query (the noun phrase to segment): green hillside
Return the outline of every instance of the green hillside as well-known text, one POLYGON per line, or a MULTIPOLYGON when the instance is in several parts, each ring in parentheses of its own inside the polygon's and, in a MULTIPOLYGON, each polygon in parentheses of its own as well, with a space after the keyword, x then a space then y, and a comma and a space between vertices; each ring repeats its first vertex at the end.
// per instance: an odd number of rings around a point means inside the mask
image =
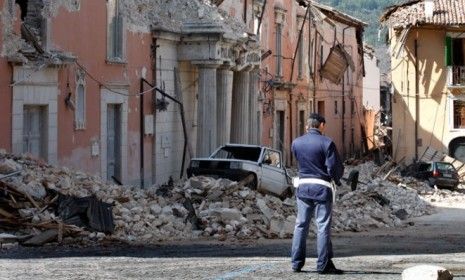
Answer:
POLYGON ((366 28, 364 36, 366 42, 372 45, 376 46, 385 43, 382 41, 378 42, 379 19, 381 15, 385 8, 391 5, 396 4, 400 2, 399 0, 320 0, 319 2, 333 7, 341 11, 357 18, 369 24, 366 28))
POLYGON ((390 66, 389 57, 386 51, 387 49, 385 39, 386 29, 381 34, 379 42, 378 39, 378 35, 380 27, 379 19, 386 7, 405 1, 399 0, 320 0, 319 2, 333 7, 338 10, 355 17, 367 23, 369 25, 365 28, 364 37, 364 41, 375 47, 376 55, 380 61, 380 69, 382 73, 388 73, 390 66))

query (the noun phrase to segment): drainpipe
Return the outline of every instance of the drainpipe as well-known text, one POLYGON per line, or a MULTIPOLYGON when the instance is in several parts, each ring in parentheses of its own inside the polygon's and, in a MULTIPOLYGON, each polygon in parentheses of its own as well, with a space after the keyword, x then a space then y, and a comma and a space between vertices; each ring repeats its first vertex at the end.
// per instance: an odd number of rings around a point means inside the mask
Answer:
MULTIPOLYGON (((345 74, 344 72, 342 79, 342 116, 341 120, 342 128, 342 138, 341 136, 342 142, 342 156, 345 160, 346 155, 345 140, 345 106, 345 74)), ((344 49, 345 47, 345 33, 346 29, 351 28, 351 26, 347 26, 343 28, 342 35, 342 45, 344 49)))
MULTIPOLYGON (((151 107, 153 111, 154 120, 153 127, 154 136, 152 142, 153 140, 152 147, 152 184, 156 182, 156 168, 157 164, 156 157, 156 119, 157 117, 154 109, 153 104, 156 104, 156 96, 155 91, 152 91, 152 98, 151 107)), ((157 49, 160 45, 157 45, 157 38, 153 36, 152 39, 151 51, 152 73, 152 84, 155 85, 157 84, 156 75, 156 70, 157 66, 156 65, 157 49)))
MULTIPOLYGON (((144 188, 144 176, 145 178, 144 169, 144 94, 141 94, 139 98, 140 98, 140 103, 139 107, 140 115, 140 173, 141 179, 140 177, 141 184, 141 188, 144 188)), ((142 79, 140 82, 140 87, 139 92, 143 92, 144 85, 142 79)))
POLYGON ((317 70, 316 71, 317 61, 317 52, 318 54, 317 47, 317 34, 316 25, 315 28, 314 34, 313 57, 313 88, 312 107, 312 112, 315 112, 316 110, 316 78, 317 78, 316 74, 317 70))
POLYGON ((418 62, 418 41, 416 38, 414 42, 415 62, 415 144, 415 161, 419 160, 418 159, 418 140, 419 110, 419 83, 418 62))
MULTIPOLYGON (((306 20, 310 11, 310 6, 308 6, 303 20, 302 25, 299 31, 298 39, 296 47, 294 53, 292 61, 290 80, 291 85, 292 84, 296 58, 299 48, 302 43, 301 41, 304 28, 306 20)), ((290 97, 289 111, 290 115, 289 120, 290 133, 289 134, 289 143, 292 143, 293 137, 293 109, 292 111, 293 103, 293 96, 292 89, 289 89, 289 99, 290 97)), ((290 165, 294 164, 293 163, 293 158, 291 153, 290 158, 290 165)))
POLYGON ((248 3, 247 2, 249 1, 245 0, 244 1, 244 6, 243 17, 244 23, 248 24, 247 23, 247 7, 248 3))

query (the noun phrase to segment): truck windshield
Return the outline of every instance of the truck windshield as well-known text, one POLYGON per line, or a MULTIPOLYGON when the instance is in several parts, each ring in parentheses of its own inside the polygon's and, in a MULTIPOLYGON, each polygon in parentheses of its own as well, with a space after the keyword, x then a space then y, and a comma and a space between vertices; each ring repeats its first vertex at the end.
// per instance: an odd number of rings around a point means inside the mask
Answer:
POLYGON ((261 148, 257 147, 242 147, 230 146, 227 146, 223 147, 211 156, 212 158, 221 159, 234 159, 247 160, 256 162, 258 161, 260 156, 261 148))

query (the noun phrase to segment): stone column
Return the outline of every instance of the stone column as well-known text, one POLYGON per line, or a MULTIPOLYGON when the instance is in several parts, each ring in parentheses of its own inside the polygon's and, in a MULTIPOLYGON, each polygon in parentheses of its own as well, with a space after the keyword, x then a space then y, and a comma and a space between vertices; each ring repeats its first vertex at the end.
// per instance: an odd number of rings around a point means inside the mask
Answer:
POLYGON ((249 107, 250 99, 249 101, 250 80, 250 76, 249 71, 234 72, 233 89, 232 109, 231 132, 231 142, 236 143, 247 144, 249 141, 249 117, 250 119, 249 107))
POLYGON ((217 70, 217 142, 218 146, 231 142, 231 121, 232 101, 233 79, 233 71, 228 68, 223 68, 223 67, 217 70))
POLYGON ((197 62, 198 70, 198 94, 197 129, 197 142, 196 157, 205 157, 210 155, 217 147, 217 89, 216 69, 219 64, 206 62, 197 62))
POLYGON ((253 69, 250 73, 249 103, 249 144, 259 144, 259 135, 258 137, 259 131, 258 114, 259 108, 258 104, 259 90, 259 74, 258 69, 253 69))

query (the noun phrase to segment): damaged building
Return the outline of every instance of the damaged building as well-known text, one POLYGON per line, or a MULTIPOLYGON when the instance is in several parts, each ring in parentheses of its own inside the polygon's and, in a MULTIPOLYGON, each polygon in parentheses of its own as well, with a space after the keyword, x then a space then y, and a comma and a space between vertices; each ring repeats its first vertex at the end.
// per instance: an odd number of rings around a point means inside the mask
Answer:
POLYGON ((389 29, 389 47, 391 58, 393 97, 392 103, 393 157, 396 161, 403 161, 410 162, 416 160, 442 160, 446 154, 458 169, 463 167, 465 146, 465 62, 464 58, 465 42, 465 1, 448 1, 426 0, 424 1, 410 1, 387 8, 381 19, 382 23, 389 29))
MULTIPOLYGON (((139 181, 139 116, 139 86, 141 78, 152 79, 152 65, 150 61, 152 38, 149 32, 129 32, 121 15, 117 0, 105 1, 44 1, 40 0, 18 1, 2 1, 2 55, 0 59, 1 71, 1 104, 4 115, 1 126, 2 136, 0 147, 16 154, 27 153, 53 164, 68 166, 123 183, 135 183, 139 181)), ((151 104, 147 99, 144 105, 148 111, 151 104)))
POLYGON ((208 155, 219 145, 227 142, 248 143, 260 143, 261 108, 259 102, 259 68, 261 55, 254 32, 253 2, 248 0, 242 6, 226 1, 189 1, 131 0, 85 1, 72 0, 54 1, 33 0, 25 1, 4 0, 1 5, 2 23, 1 38, 0 77, 1 105, 4 116, 0 122, 2 137, 0 147, 10 152, 29 154, 51 163, 72 167, 118 183, 149 186, 153 184, 160 184, 183 175, 185 164, 190 157, 208 155), (227 12, 219 9, 216 5, 229 7, 227 12))
POLYGON ((362 113, 362 79, 364 74, 363 59, 363 34, 365 23, 330 7, 311 1, 275 0, 265 2, 260 33, 260 44, 265 54, 270 51, 271 55, 263 59, 261 69, 261 88, 263 99, 263 143, 284 152, 288 164, 292 164, 292 159, 289 153, 292 140, 305 133, 305 123, 310 112, 317 112, 324 116, 329 124, 325 133, 334 140, 339 150, 346 158, 360 154, 364 148, 364 139, 362 135, 364 120, 362 113))

